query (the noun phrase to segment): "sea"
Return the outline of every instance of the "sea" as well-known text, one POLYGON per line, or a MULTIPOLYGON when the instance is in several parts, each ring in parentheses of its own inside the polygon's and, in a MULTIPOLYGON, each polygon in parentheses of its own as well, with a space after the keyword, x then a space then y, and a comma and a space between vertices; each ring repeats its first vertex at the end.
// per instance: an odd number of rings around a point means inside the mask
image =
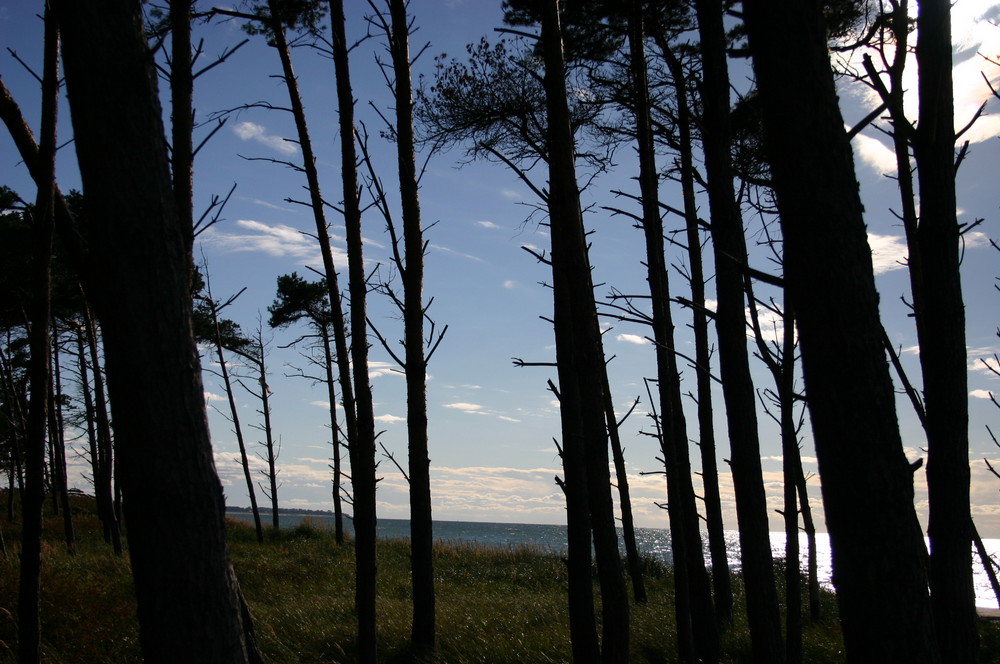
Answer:
MULTIPOLYGON (((445 542, 467 543, 504 549, 528 546, 540 551, 558 554, 566 551, 567 544, 566 525, 444 521, 434 521, 434 539, 445 542)), ((640 553, 666 563, 671 563, 670 536, 669 530, 656 528, 636 528, 637 546, 640 553)), ((973 551, 974 581, 977 607, 987 609, 999 609, 998 602, 977 553, 973 551)), ((821 583, 831 588, 831 555, 829 539, 825 533, 817 533, 817 560, 818 576, 821 583)), ((282 511, 280 518, 281 528, 291 528, 304 519, 333 529, 334 519, 332 514, 320 512, 299 513, 282 511)), ((409 538, 409 519, 379 519, 377 526, 378 537, 384 539, 409 538)), ((730 566, 735 569, 740 565, 738 531, 726 531, 727 547, 730 566)), ((770 533, 772 549, 775 557, 784 557, 785 534, 777 532, 770 533)), ((984 545, 994 560, 1000 560, 1000 539, 984 539, 984 545)), ((803 570, 806 564, 807 538, 801 533, 799 541, 803 570)), ((230 511, 227 515, 252 522, 252 514, 244 511, 230 511)), ((350 518, 345 518, 345 529, 351 533, 350 518)), ((270 515, 265 516, 262 510, 262 521, 266 524, 270 523, 270 515)))

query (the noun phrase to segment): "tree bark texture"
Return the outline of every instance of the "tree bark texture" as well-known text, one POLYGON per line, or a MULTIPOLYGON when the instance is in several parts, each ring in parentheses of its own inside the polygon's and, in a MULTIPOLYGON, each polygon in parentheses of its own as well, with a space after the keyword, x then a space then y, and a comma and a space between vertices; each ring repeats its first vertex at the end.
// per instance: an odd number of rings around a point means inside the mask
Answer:
POLYGON ((692 325, 695 341, 697 408, 706 522, 708 532, 716 617, 720 624, 732 623, 733 596, 718 477, 712 390, 711 359, 700 226, 696 203, 693 161, 692 120, 684 72, 680 62, 663 42, 661 49, 670 69, 677 102, 681 181, 683 193, 692 307, 692 325))
MULTIPOLYGON (((342 166, 343 204, 347 241, 350 303, 351 366, 354 392, 355 436, 349 442, 352 476, 356 557, 356 607, 359 624, 359 662, 371 664, 377 661, 376 622, 376 524, 375 429, 372 396, 368 372, 368 341, 366 311, 366 282, 363 258, 362 217, 358 195, 353 96, 350 75, 343 0, 331 0, 331 17, 338 106, 342 166)), ((330 283, 330 266, 326 277, 330 283)), ((342 350, 338 347, 338 360, 342 350)))
POLYGON ((40 611, 41 567, 41 538, 43 526, 44 479, 50 384, 51 259, 53 236, 53 213, 55 192, 56 122, 58 91, 58 28, 52 10, 46 6, 45 19, 43 93, 39 160, 45 176, 37 183, 36 205, 32 215, 32 295, 30 303, 29 343, 30 347, 29 372, 30 393, 25 442, 25 477, 22 495, 22 541, 19 574, 18 622, 18 660, 20 664, 34 664, 40 661, 41 620, 40 611))
POLYGON ((400 268, 404 292, 404 337, 407 404, 408 456, 411 533, 411 571, 413 595, 413 607, 411 637, 414 647, 419 651, 433 648, 435 643, 436 620, 433 555, 433 533, 428 434, 426 378, 427 368, 424 338, 425 311, 422 299, 425 243, 421 222, 413 127, 413 97, 411 80, 408 19, 405 0, 390 0, 391 29, 390 48, 395 78, 394 101, 396 113, 395 123, 399 183, 403 225, 405 264, 400 268))
POLYGON ((720 365, 731 449, 731 471, 734 484, 748 616, 755 663, 780 664, 784 661, 784 646, 770 546, 767 508, 761 468, 755 393, 747 354, 744 273, 747 257, 743 227, 734 196, 729 115, 729 83, 722 4, 719 0, 697 0, 697 10, 703 67, 702 97, 703 109, 702 137, 709 185, 708 189, 716 272, 717 301, 716 324, 720 357, 720 365))
POLYGON ((83 3, 60 1, 56 5, 63 34, 64 56, 76 147, 90 217, 81 221, 87 236, 86 286, 102 324, 118 451, 119 479, 124 499, 143 654, 147 662, 211 661, 244 663, 258 658, 246 641, 239 589, 231 568, 225 537, 223 491, 215 471, 205 410, 200 368, 191 325, 192 305, 189 288, 192 258, 176 214, 154 70, 143 32, 141 3, 131 0, 105 0, 83 3))
POLYGON ((645 232, 647 276, 652 304, 652 318, 662 425, 661 444, 668 482, 668 504, 676 590, 675 603, 678 637, 678 650, 682 661, 718 661, 720 644, 709 580, 704 561, 698 512, 692 479, 686 422, 681 399, 680 380, 674 350, 674 329, 670 307, 670 297, 663 228, 659 205, 658 180, 650 117, 650 108, 641 3, 633 0, 629 17, 629 44, 639 161, 639 180, 642 202, 642 225, 645 232))
POLYGON ((746 20, 762 106, 766 141, 783 232, 786 288, 797 315, 804 376, 820 471, 827 524, 832 546, 833 578, 837 591, 848 662, 940 662, 928 595, 922 540, 913 505, 913 473, 905 458, 896 421, 894 392, 882 345, 877 293, 850 147, 837 100, 825 42, 826 34, 818 2, 777 6, 764 0, 746 2, 746 20))
MULTIPOLYGON (((547 144, 550 192, 547 200, 552 241, 553 296, 555 307, 555 325, 568 510, 588 511, 602 598, 602 638, 600 653, 602 662, 627 662, 629 658, 629 604, 618 547, 611 494, 607 434, 604 413, 603 374, 605 370, 575 169, 575 151, 566 95, 564 62, 558 0, 548 0, 542 4, 542 49, 545 68, 544 82, 548 121, 547 144), (568 487, 571 480, 584 483, 584 492, 568 487), (587 507, 569 504, 582 498, 585 493, 587 507), (578 459, 583 469, 582 475, 576 466, 578 459)), ((570 623, 575 661, 595 661, 590 637, 581 630, 574 634, 570 623)), ((591 584, 589 566, 584 580, 580 560, 589 558, 579 548, 569 554, 578 558, 570 567, 578 575, 571 579, 571 612, 575 584, 591 584)), ((577 547, 583 543, 578 531, 569 535, 577 547)), ((572 529, 577 527, 576 517, 569 516, 572 529)))
POLYGON ((978 626, 972 568, 968 416, 967 355, 965 333, 965 315, 960 272, 961 233, 956 214, 951 22, 949 0, 919 0, 916 54, 918 66, 919 120, 914 135, 914 154, 917 166, 920 208, 916 237, 922 272, 922 298, 914 301, 922 372, 928 448, 927 475, 929 512, 928 533, 930 540, 930 583, 932 607, 942 658, 944 662, 969 663, 978 661, 978 626))

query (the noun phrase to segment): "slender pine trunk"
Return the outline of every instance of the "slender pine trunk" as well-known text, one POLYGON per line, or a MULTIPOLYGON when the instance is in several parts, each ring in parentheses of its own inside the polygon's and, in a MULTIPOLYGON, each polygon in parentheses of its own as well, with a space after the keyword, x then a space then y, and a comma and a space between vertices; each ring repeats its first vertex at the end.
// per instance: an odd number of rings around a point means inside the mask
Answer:
MULTIPOLYGON (((350 331, 352 341, 350 355, 353 379, 355 418, 354 436, 349 442, 354 500, 354 523, 357 567, 355 603, 359 622, 358 657, 361 664, 372 664, 377 661, 376 583, 376 523, 375 432, 372 396, 368 373, 368 339, 366 313, 366 297, 367 287, 364 269, 362 230, 362 218, 358 193, 354 116, 354 100, 351 85, 343 0, 330 0, 339 120, 342 187, 348 256, 349 290, 351 306, 350 331)), ((332 266, 326 266, 329 279, 332 266)), ((343 363, 347 363, 346 348, 343 363)), ((342 352, 338 345, 338 358, 342 352)))

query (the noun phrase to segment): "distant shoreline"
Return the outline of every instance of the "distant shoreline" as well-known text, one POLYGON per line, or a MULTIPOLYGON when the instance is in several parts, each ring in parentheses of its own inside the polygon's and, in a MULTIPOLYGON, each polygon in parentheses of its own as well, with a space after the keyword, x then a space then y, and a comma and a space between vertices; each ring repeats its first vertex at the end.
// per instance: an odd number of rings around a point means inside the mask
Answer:
MULTIPOLYGON (((283 508, 279 507, 278 511, 279 515, 283 514, 292 515, 303 514, 307 515, 312 514, 328 516, 333 516, 335 512, 328 510, 316 510, 301 508, 283 508)), ((226 506, 225 513, 233 513, 248 514, 253 512, 252 507, 240 507, 226 506)), ((270 515, 273 511, 268 507, 259 507, 258 512, 262 514, 266 514, 270 515)))

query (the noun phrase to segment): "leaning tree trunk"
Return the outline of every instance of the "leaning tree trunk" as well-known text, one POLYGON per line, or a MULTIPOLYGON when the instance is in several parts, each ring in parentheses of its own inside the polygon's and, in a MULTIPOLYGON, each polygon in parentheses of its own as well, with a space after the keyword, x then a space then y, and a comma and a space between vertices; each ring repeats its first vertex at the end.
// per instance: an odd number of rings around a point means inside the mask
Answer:
POLYGON ((98 326, 86 304, 84 310, 88 347, 93 377, 94 423, 96 430, 96 461, 92 459, 94 470, 95 495, 98 505, 98 513, 103 525, 105 542, 111 543, 116 554, 122 555, 120 524, 114 506, 113 483, 113 451, 111 426, 108 414, 108 402, 105 387, 105 377, 101 367, 97 342, 98 326))
POLYGON ((224 346, 218 318, 218 307, 209 290, 207 302, 211 316, 217 356, 230 409, 230 414, 240 453, 240 458, 252 511, 257 541, 262 544, 264 540, 262 524, 251 470, 249 464, 249 460, 241 425, 233 387, 224 354, 224 346))
POLYGON ((704 145, 716 270, 717 300, 716 324, 720 356, 720 366, 731 447, 731 469, 735 492, 747 610, 755 661, 778 664, 784 661, 784 644, 770 546, 766 500, 761 469, 755 393, 747 352, 744 283, 747 255, 742 223, 733 193, 729 120, 729 85, 722 3, 717 0, 698 0, 697 7, 703 64, 702 100, 704 110, 702 137, 704 145))
MULTIPOLYGON (((568 109, 558 0, 550 0, 542 4, 542 49, 545 68, 544 85, 546 96, 550 193, 547 200, 552 238, 552 260, 555 333, 562 413, 564 466, 566 470, 567 507, 579 513, 588 511, 602 597, 602 640, 600 654, 603 662, 627 662, 629 657, 629 604, 618 548, 610 486, 607 432, 603 412, 603 374, 605 370, 575 169, 575 151, 568 109), (569 491, 570 480, 583 481, 587 507, 570 505, 570 499, 579 500, 578 488, 569 491), (583 468, 582 478, 575 465, 578 460, 583 468), (566 457, 573 459, 572 467, 566 457)), ((571 621, 574 659, 593 662, 595 651, 581 652, 593 640, 582 630, 575 632, 571 621)), ((586 554, 578 549, 571 551, 571 574, 580 574, 580 561, 589 559, 589 541, 586 554)), ((587 579, 577 576, 571 580, 571 609, 576 584, 591 584, 588 568, 587 579)), ((569 535, 577 547, 581 542, 578 531, 569 535)), ((580 528, 578 522, 571 516, 571 527, 580 528)))
POLYGON ((826 519, 833 551, 833 570, 848 661, 940 662, 928 595, 922 540, 913 504, 913 472, 905 458, 897 425, 893 387, 885 360, 871 258, 851 152, 838 104, 828 57, 823 20, 817 4, 778 5, 762 0, 753 0, 743 5, 763 111, 765 137, 783 231, 786 289, 797 316, 804 377, 822 483, 826 519), (793 80, 796 93, 787 94, 793 80))
POLYGON ((711 587, 705 567, 696 501, 692 479, 686 427, 681 397, 680 380, 674 350, 674 328, 672 320, 667 266, 665 257, 664 232, 659 205, 658 183, 650 115, 650 108, 641 6, 638 0, 631 2, 629 34, 630 64, 634 97, 639 160, 639 180, 642 203, 642 221, 646 242, 646 262, 652 307, 652 318, 662 425, 661 443, 667 475, 671 537, 676 585, 675 610, 678 635, 678 651, 682 661, 717 662, 719 655, 719 637, 711 595, 711 587))
POLYGON ((74 556, 76 551, 74 525, 70 503, 66 459, 66 450, 62 404, 63 398, 61 371, 59 355, 60 350, 58 333, 53 320, 52 357, 52 388, 50 392, 50 446, 53 450, 54 463, 51 470, 55 478, 54 485, 58 492, 58 497, 62 512, 64 535, 68 553, 74 556))
POLYGON ((63 34, 64 58, 76 147, 89 214, 102 222, 87 225, 89 253, 82 257, 88 290, 103 326, 109 388, 112 393, 118 457, 143 654, 147 662, 211 661, 236 662, 260 661, 245 635, 245 621, 225 539, 223 491, 214 467, 197 351, 192 333, 190 283, 193 261, 175 212, 155 73, 143 31, 141 3, 117 0, 82 3, 59 1, 56 5, 63 34))
POLYGON ((636 540, 635 528, 629 483, 623 448, 620 435, 620 423, 616 416, 606 366, 603 377, 606 422, 608 430, 620 506, 623 540, 626 551, 626 560, 633 591, 633 599, 636 604, 645 604, 648 598, 644 580, 643 564, 636 540))
POLYGON ((732 623, 733 596, 718 477, 714 423, 710 346, 700 228, 695 191, 691 110, 683 67, 659 33, 656 37, 670 70, 677 102, 680 173, 684 207, 691 293, 692 325, 695 341, 696 393, 705 513, 710 552, 716 617, 720 625, 732 623))
POLYGON ((922 271, 922 297, 915 311, 924 389, 928 451, 927 471, 930 553, 930 584, 933 614, 943 661, 965 664, 977 661, 979 640, 972 567, 968 422, 967 355, 965 335, 965 316, 960 273, 961 233, 956 214, 951 24, 949 0, 920 0, 916 52, 919 74, 919 120, 914 135, 914 154, 918 173, 920 217, 916 233, 922 271))

